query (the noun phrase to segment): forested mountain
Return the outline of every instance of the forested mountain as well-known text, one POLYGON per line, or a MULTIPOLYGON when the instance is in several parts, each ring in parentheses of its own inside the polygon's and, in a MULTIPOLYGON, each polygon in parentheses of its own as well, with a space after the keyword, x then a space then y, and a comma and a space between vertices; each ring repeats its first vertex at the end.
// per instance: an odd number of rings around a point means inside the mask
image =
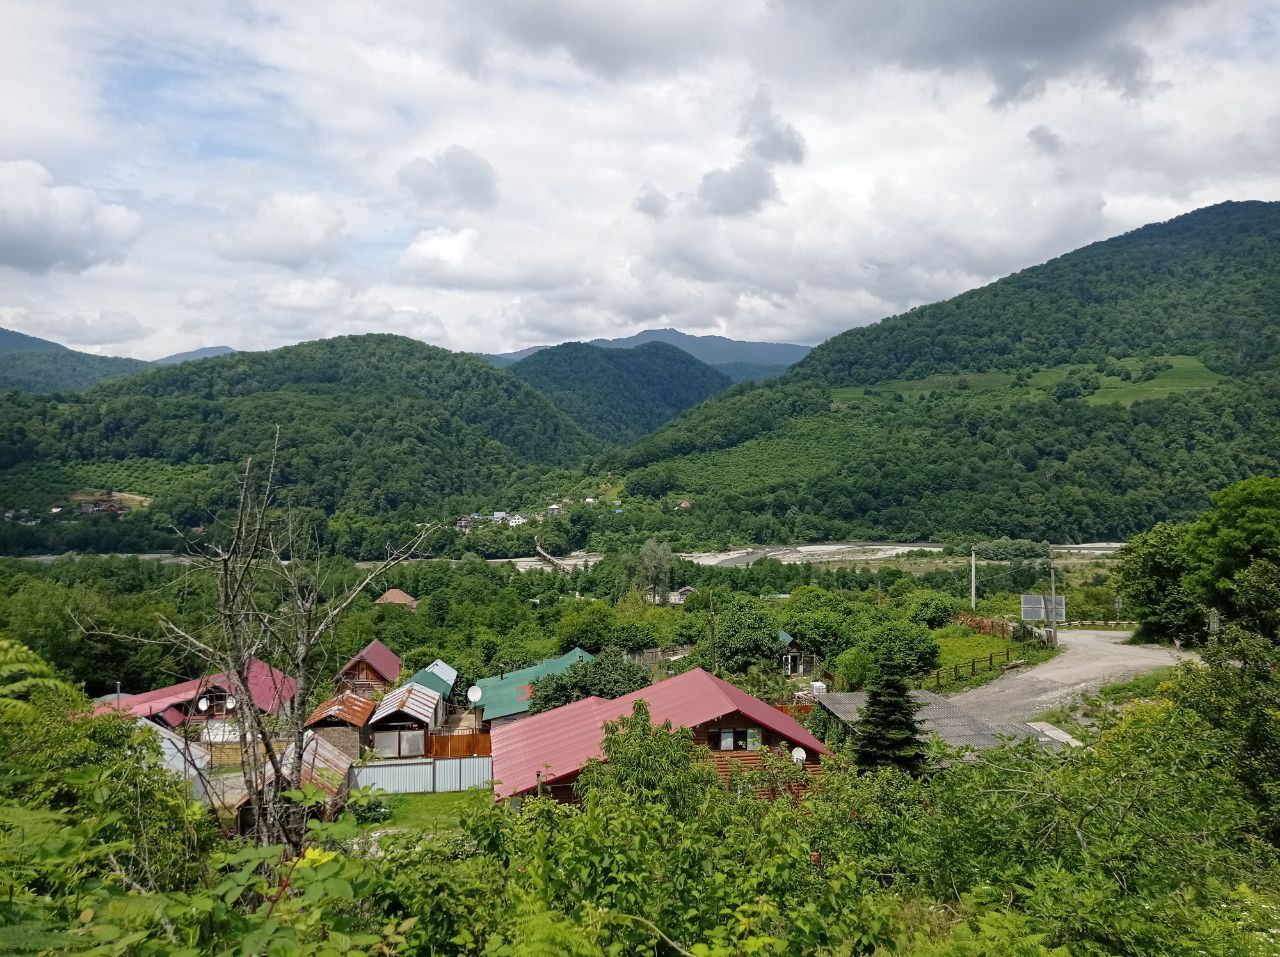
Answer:
POLYGON ((656 341, 629 349, 605 349, 581 343, 567 343, 537 352, 511 366, 510 372, 539 390, 588 432, 609 442, 633 441, 730 385, 730 379, 679 349, 656 341))
POLYGON ((834 385, 859 385, 962 371, 1017 370, 1100 361, 1109 356, 1198 355, 1210 369, 1235 374, 1276 367, 1280 352, 1280 202, 1226 202, 1082 248, 979 289, 838 335, 812 351, 789 375, 834 385))
POLYGON ((159 366, 179 364, 186 362, 226 355, 235 351, 229 346, 210 346, 173 354, 153 360, 151 364, 159 366))
POLYGON ((1280 472, 1280 391, 1276 380, 1280 317, 1280 203, 1228 203, 1091 246, 954 299, 842 334, 820 346, 776 383, 734 388, 611 458, 636 496, 693 498, 697 507, 667 524, 690 539, 770 541, 869 536, 915 538, 995 533, 1061 540, 1125 537, 1166 518, 1181 518, 1205 507, 1210 492, 1248 475, 1280 472))
POLYGON ((132 358, 101 356, 78 352, 51 341, 5 329, 0 329, 0 392, 11 390, 30 392, 72 391, 84 388, 103 379, 145 369, 149 363, 132 358))
MULTIPOLYGON (((120 490, 157 497, 151 520, 171 519, 188 526, 205 524, 231 491, 230 464, 269 451, 278 428, 281 446, 281 479, 291 502, 327 513, 424 521, 476 503, 528 467, 568 464, 599 444, 529 385, 483 361, 392 335, 370 335, 329 339, 262 353, 241 353, 157 370, 98 385, 73 401, 14 395, 0 403, 0 466, 7 495, 26 488, 37 506, 40 481, 53 482, 50 470, 127 463, 134 487, 115 486, 120 490), (177 484, 167 481, 179 467, 205 467, 200 475, 183 474, 177 484)), ((8 529, 19 538, 37 533, 8 529)))
MULTIPOLYGON (((597 338, 586 345, 610 349, 631 349, 651 342, 673 346, 716 369, 733 381, 763 380, 777 376, 809 353, 811 347, 797 344, 744 341, 714 335, 696 336, 668 328, 643 331, 627 337, 612 339, 597 338)), ((535 346, 511 353, 485 356, 498 367, 510 366, 552 346, 535 346)))

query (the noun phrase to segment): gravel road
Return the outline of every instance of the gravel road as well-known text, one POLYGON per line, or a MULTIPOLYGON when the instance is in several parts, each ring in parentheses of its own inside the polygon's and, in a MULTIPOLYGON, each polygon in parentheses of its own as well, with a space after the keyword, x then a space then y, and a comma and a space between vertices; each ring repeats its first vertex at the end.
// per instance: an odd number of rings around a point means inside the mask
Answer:
POLYGON ((1012 671, 990 683, 950 698, 956 704, 990 720, 1001 722, 1025 721, 1044 711, 1065 703, 1084 693, 1095 691, 1103 685, 1128 679, 1143 673, 1184 660, 1197 660, 1197 655, 1189 652, 1178 653, 1166 647, 1128 645, 1123 643, 1130 635, 1126 632, 1064 629, 1059 632, 1060 654, 1051 660, 1030 668, 1012 671))

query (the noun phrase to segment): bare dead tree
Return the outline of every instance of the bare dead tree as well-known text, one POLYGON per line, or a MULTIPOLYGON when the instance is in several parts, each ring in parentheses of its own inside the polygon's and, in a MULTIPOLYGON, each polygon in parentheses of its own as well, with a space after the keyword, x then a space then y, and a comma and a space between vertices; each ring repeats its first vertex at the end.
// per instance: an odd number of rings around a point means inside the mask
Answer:
POLYGON ((337 588, 318 566, 319 543, 314 533, 291 512, 276 508, 278 437, 276 444, 262 469, 249 457, 241 475, 237 508, 226 543, 188 544, 195 570, 215 575, 218 583, 217 613, 199 629, 188 629, 162 617, 161 622, 167 643, 231 678, 240 706, 228 710, 239 738, 242 780, 253 818, 252 836, 260 844, 285 844, 293 853, 301 853, 305 834, 305 812, 282 794, 303 786, 306 703, 319 682, 328 677, 326 655, 339 620, 365 588, 396 565, 417 554, 434 526, 423 526, 409 542, 392 550, 353 585, 337 588), (265 713, 252 705, 251 675, 259 661, 272 666, 294 681, 293 687, 271 689, 286 696, 286 706, 276 713, 265 713))

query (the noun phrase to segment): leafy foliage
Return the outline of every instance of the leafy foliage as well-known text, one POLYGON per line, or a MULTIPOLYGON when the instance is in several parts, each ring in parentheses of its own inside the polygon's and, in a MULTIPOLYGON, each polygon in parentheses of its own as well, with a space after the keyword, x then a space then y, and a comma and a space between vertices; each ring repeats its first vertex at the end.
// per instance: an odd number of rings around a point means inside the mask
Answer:
POLYGON ((538 713, 593 696, 610 699, 647 687, 651 682, 651 673, 642 666, 631 662, 619 648, 613 645, 591 660, 576 663, 563 673, 539 679, 533 683, 529 712, 538 713))

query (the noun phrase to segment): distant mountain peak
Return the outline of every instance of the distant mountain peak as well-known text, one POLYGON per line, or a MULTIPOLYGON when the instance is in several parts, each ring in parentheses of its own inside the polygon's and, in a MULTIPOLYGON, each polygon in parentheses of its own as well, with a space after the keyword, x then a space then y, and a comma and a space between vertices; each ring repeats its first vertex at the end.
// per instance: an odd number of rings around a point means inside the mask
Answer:
POLYGON ((166 356, 152 361, 153 365, 163 366, 172 365, 230 354, 237 351, 228 346, 220 345, 199 348, 166 356))

